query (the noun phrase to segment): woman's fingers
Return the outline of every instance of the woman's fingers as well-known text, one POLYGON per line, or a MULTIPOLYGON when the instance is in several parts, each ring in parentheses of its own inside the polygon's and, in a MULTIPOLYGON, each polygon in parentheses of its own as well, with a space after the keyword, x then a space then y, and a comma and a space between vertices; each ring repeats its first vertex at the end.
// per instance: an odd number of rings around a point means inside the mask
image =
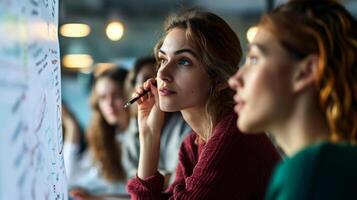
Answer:
POLYGON ((82 197, 88 195, 88 193, 84 190, 80 188, 76 188, 70 191, 70 196, 72 197, 79 198, 77 197, 82 197))
POLYGON ((158 97, 157 87, 156 80, 153 78, 149 79, 148 82, 147 86, 148 86, 147 90, 150 90, 149 94, 149 98, 154 98, 156 103, 157 101, 158 103, 158 98, 155 97, 158 97))
POLYGON ((150 85, 150 89, 152 93, 150 94, 152 94, 152 98, 155 98, 155 101, 158 105, 159 99, 158 90, 156 84, 156 79, 155 82, 150 85))
POLYGON ((154 79, 148 79, 148 80, 144 82, 142 86, 138 86, 136 89, 136 90, 132 95, 133 98, 137 97, 143 94, 143 93, 147 93, 147 95, 143 95, 138 101, 139 104, 144 101, 150 98, 152 98, 155 96, 152 93, 153 90, 151 88, 156 86, 153 85, 156 85, 156 80, 154 79), (150 92, 147 92, 148 91, 150 92))
MULTIPOLYGON (((132 95, 132 98, 135 98, 139 96, 143 93, 144 93, 144 91, 143 86, 138 86, 135 91, 132 95)), ((144 97, 141 98, 136 102, 140 103, 145 100, 142 98, 144 97)))
POLYGON ((156 80, 153 78, 149 79, 148 80, 144 82, 143 87, 145 91, 150 90, 151 87, 156 85, 156 80))

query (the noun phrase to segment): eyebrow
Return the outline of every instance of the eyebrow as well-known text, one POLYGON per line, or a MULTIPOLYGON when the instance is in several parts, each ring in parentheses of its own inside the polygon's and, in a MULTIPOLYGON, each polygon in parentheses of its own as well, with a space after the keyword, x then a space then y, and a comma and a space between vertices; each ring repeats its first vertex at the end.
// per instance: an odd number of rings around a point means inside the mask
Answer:
POLYGON ((268 53, 268 51, 267 47, 261 44, 255 43, 250 43, 248 47, 248 51, 250 51, 252 47, 256 47, 265 55, 269 54, 268 53))
MULTIPOLYGON (((198 56, 193 50, 189 49, 181 49, 176 51, 175 50, 174 55, 176 55, 184 53, 188 53, 192 55, 196 58, 198 58, 198 56)), ((159 52, 165 55, 167 54, 162 50, 160 48, 159 52)))

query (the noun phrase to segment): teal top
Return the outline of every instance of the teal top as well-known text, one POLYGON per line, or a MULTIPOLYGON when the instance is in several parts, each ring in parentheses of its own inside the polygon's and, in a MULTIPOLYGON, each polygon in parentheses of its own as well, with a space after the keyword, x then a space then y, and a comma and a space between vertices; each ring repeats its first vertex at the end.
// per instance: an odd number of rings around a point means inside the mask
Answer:
POLYGON ((296 155, 281 162, 277 167, 271 180, 266 196, 266 200, 334 200, 341 199, 345 200, 350 199, 357 199, 357 146, 353 146, 348 144, 332 144, 327 142, 323 142, 309 147, 296 154, 296 155))

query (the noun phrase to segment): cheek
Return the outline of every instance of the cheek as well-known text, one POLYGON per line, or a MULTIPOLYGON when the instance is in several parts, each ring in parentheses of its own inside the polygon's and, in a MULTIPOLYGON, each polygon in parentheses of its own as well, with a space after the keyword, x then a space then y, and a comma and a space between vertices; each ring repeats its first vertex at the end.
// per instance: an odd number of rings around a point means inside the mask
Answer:
POLYGON ((265 70, 252 70, 247 73, 247 74, 244 80, 243 96, 247 98, 248 102, 255 102, 254 104, 259 102, 260 101, 266 101, 263 99, 265 99, 271 95, 269 94, 273 91, 274 80, 269 73, 269 71, 265 70))
POLYGON ((160 106, 162 110, 171 112, 180 110, 188 108, 199 107, 204 106, 207 101, 209 93, 209 81, 198 76, 193 77, 187 76, 184 78, 181 76, 177 76, 175 85, 178 92, 176 98, 167 98, 159 96, 160 106))
POLYGON ((278 71, 269 70, 265 70, 260 73, 257 73, 251 76, 247 83, 246 87, 247 103, 247 107, 242 117, 242 121, 240 125, 244 127, 245 131, 250 131, 254 132, 261 131, 266 131, 268 127, 285 116, 291 106, 292 95, 290 89, 289 77, 282 73, 278 73, 278 71))
POLYGON ((282 103, 279 100, 283 100, 291 95, 291 75, 292 77, 291 71, 288 66, 283 65, 281 62, 267 62, 261 66, 257 66, 257 69, 254 71, 252 71, 250 77, 248 77, 248 84, 247 86, 249 91, 255 96, 255 100, 259 100, 263 102, 267 100, 267 103, 278 102, 282 103))
POLYGON ((187 88, 185 94, 186 92, 186 97, 190 96, 192 100, 202 103, 202 104, 206 102, 210 92, 210 85, 209 80, 203 78, 199 79, 192 78, 192 79, 186 81, 185 84, 185 88, 187 88))
POLYGON ((248 91, 247 96, 248 96, 247 103, 247 109, 248 107, 250 113, 252 113, 248 115, 258 117, 258 115, 261 115, 268 111, 266 110, 275 105, 271 105, 274 104, 276 96, 276 91, 274 87, 275 84, 269 76, 269 74, 264 73, 266 74, 257 74, 254 76, 252 76, 251 84, 246 86, 248 91))

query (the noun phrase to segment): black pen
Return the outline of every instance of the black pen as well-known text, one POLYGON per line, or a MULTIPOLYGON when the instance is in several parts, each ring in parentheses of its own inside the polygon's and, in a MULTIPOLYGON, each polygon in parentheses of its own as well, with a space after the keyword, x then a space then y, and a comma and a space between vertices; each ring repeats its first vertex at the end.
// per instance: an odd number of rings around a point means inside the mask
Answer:
MULTIPOLYGON (((139 96, 132 99, 126 102, 123 107, 126 108, 134 103, 139 99, 145 95, 150 91, 150 87, 148 90, 146 90, 140 95, 139 96)), ((153 86, 157 87, 157 83, 156 82, 152 84, 155 85, 153 86)))

